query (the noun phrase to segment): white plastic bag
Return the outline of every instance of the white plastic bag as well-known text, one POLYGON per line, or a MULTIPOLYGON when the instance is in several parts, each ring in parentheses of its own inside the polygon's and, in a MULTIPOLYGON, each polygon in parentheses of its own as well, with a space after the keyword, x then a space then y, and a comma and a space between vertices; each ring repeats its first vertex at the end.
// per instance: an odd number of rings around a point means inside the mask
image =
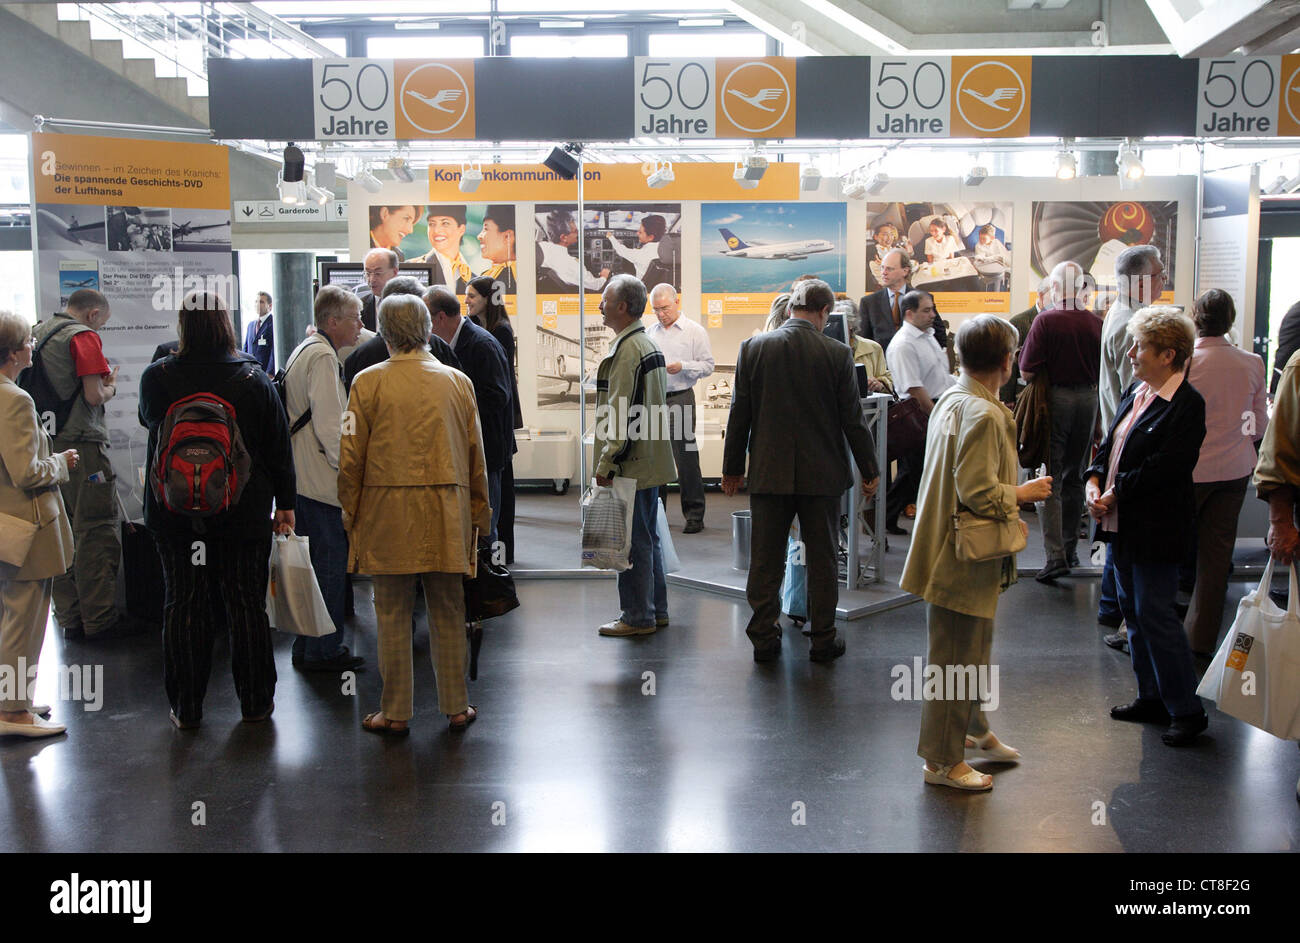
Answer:
POLYGON ((611 486, 602 486, 593 481, 582 502, 582 514, 583 518, 581 560, 582 566, 600 569, 627 570, 631 566, 629 557, 636 493, 636 479, 614 476, 611 486))
POLYGON ((1234 621, 1197 690, 1198 695, 1216 701, 1220 711, 1283 739, 1300 739, 1300 593, 1294 568, 1289 567, 1289 588, 1288 611, 1281 611, 1268 596, 1274 570, 1271 558, 1259 586, 1240 601, 1234 621))
POLYGON ((679 571, 681 567, 670 533, 666 512, 662 502, 656 502, 658 507, 657 524, 657 532, 660 543, 665 573, 671 573, 679 571))
POLYGON ((309 538, 295 535, 274 537, 271 551, 266 610, 271 627, 286 633, 310 637, 319 637, 335 633, 336 629, 322 596, 310 559, 309 538))

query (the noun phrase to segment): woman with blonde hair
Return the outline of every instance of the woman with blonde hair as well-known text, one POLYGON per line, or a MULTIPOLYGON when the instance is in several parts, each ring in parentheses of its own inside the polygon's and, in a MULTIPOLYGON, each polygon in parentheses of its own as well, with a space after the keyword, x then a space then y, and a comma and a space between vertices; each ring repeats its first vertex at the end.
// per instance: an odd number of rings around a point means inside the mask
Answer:
POLYGON ((74 448, 52 455, 50 438, 41 426, 32 397, 16 384, 17 376, 32 363, 33 341, 30 323, 11 312, 0 310, 0 536, 8 546, 0 547, 0 667, 9 677, 20 680, 19 690, 7 691, 0 700, 0 734, 35 738, 55 736, 65 731, 64 725, 43 719, 50 707, 32 705, 31 695, 49 614, 53 578, 66 572, 73 561, 73 536, 58 485, 69 480, 68 468, 75 468, 80 457, 74 448), (37 527, 29 548, 19 555, 17 533, 27 530, 26 524, 37 527))

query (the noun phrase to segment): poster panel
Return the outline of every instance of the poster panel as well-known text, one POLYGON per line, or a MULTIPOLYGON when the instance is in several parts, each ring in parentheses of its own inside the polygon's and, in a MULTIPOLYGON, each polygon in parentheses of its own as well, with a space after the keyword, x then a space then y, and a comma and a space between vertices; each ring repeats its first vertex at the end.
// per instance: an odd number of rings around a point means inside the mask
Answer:
POLYGON ((867 204, 867 292, 874 292, 882 288, 881 267, 887 254, 896 250, 906 256, 911 268, 910 285, 933 293, 937 310, 943 315, 1010 314, 1013 205, 1009 202, 896 202, 867 204))
POLYGON ((34 225, 41 317, 63 310, 73 292, 84 287, 101 291, 108 299, 112 315, 99 332, 109 365, 118 368, 118 394, 106 407, 110 454, 123 507, 132 520, 141 517, 148 434, 138 421, 139 378, 159 344, 176 339, 177 313, 187 292, 200 288, 225 299, 237 326, 239 295, 232 272, 230 191, 227 149, 216 145, 37 133, 32 138, 35 185, 34 225))
MULTIPOLYGON (((585 258, 577 256, 577 209, 575 204, 536 204, 534 217, 537 263, 537 342, 538 406, 542 409, 577 408, 579 386, 594 380, 595 368, 607 352, 614 335, 603 324, 598 306, 604 286, 612 275, 630 274, 644 282, 648 293, 654 286, 665 282, 681 292, 681 203, 633 203, 585 204, 584 221, 585 258), (578 291, 580 281, 585 295, 585 336, 579 345, 578 291), (587 377, 581 376, 584 347, 587 377)), ((587 389, 588 401, 594 401, 594 390, 587 389)), ((643 314, 650 315, 649 297, 643 314)))

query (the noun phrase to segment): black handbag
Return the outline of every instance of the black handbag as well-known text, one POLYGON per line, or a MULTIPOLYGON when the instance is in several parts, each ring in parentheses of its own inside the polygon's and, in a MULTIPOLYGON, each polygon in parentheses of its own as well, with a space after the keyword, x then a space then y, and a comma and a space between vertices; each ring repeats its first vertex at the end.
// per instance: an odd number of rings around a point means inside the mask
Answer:
POLYGON ((892 462, 923 447, 925 443, 928 423, 928 416, 913 397, 901 401, 894 393, 894 401, 889 407, 887 415, 887 461, 892 462))
POLYGON ((476 576, 464 578, 465 607, 470 655, 469 678, 476 681, 478 657, 482 641, 482 621, 506 614, 520 605, 512 578, 507 567, 493 563, 491 549, 485 547, 478 550, 477 569, 476 576))

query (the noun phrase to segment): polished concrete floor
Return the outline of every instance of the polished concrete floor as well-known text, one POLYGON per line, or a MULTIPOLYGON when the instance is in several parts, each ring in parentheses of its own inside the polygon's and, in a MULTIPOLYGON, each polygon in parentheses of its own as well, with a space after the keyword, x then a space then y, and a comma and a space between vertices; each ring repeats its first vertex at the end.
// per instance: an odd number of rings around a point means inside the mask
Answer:
MULTIPOLYGON (((892 671, 925 651, 924 606, 911 605, 844 626, 849 653, 833 665, 811 664, 802 637, 787 629, 785 652, 774 666, 754 665, 743 629, 749 612, 742 602, 700 592, 673 590, 670 628, 632 641, 597 637, 594 627, 616 614, 615 586, 605 580, 520 581, 521 608, 488 626, 479 679, 470 690, 482 716, 462 738, 449 735, 436 705, 426 637, 418 636, 416 716, 411 737, 393 742, 361 731, 360 717, 378 707, 373 608, 363 587, 348 641, 372 662, 346 694, 339 679, 300 674, 289 667, 288 637, 276 637, 280 680, 271 724, 240 725, 224 645, 219 653, 201 731, 181 733, 168 724, 157 641, 146 636, 110 643, 64 643, 50 633, 39 692, 55 699, 54 670, 61 662, 104 666, 102 710, 56 701, 55 718, 69 723, 68 736, 45 742, 0 741, 0 851, 460 850, 1153 851, 1293 851, 1300 847, 1300 812, 1295 797, 1300 750, 1213 711, 1208 735, 1192 750, 1167 749, 1155 729, 1112 722, 1105 709, 1132 696, 1133 680, 1125 658, 1102 646, 1093 620, 1096 580, 1064 580, 1055 588, 1024 580, 1002 598, 995 645, 1001 700, 992 727, 1026 756, 1018 767, 997 767, 992 793, 973 796, 923 784, 915 751, 920 705, 891 697, 892 671)), ((1246 584, 1232 585, 1232 606, 1246 584)))

